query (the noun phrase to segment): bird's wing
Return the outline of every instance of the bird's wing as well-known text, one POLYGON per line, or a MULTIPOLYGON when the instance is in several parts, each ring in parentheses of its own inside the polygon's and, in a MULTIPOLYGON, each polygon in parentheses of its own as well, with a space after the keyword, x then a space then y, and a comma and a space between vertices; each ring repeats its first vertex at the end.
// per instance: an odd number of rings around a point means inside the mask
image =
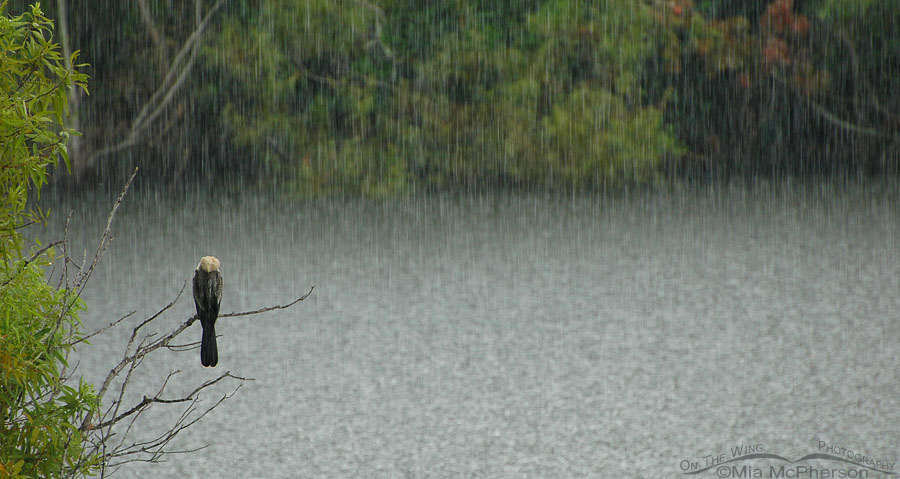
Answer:
POLYGON ((206 309, 202 294, 202 287, 199 270, 195 270, 195 274, 193 278, 193 297, 197 311, 198 313, 206 309))
POLYGON ((214 290, 215 300, 213 308, 214 308, 216 315, 218 315, 220 305, 223 291, 223 278, 222 273, 217 271, 215 274, 214 282, 215 280, 214 290))

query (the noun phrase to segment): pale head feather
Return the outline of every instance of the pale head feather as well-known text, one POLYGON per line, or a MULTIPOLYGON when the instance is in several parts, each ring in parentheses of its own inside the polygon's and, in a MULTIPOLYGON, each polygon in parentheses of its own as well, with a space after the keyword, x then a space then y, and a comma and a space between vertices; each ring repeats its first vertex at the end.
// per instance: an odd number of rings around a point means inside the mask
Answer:
POLYGON ((207 273, 219 270, 220 266, 220 261, 216 257, 210 256, 205 256, 200 259, 197 269, 201 269, 207 273))

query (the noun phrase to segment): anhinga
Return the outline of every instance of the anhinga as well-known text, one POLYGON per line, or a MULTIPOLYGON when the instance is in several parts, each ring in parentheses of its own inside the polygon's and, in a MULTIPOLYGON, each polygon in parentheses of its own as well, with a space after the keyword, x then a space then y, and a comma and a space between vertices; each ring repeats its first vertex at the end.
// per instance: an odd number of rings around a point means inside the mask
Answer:
POLYGON ((219 260, 212 256, 204 256, 196 268, 193 280, 193 297, 202 328, 201 353, 201 362, 204 367, 213 367, 217 365, 218 359, 215 330, 214 325, 218 316, 223 288, 223 279, 219 270, 220 266, 219 260))

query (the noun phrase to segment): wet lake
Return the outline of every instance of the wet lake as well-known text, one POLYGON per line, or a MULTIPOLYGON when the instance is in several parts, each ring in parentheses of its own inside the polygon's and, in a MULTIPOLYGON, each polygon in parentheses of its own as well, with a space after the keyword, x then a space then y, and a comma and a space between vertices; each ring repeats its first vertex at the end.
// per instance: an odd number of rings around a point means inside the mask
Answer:
MULTIPOLYGON (((137 191, 126 199, 113 228, 118 235, 84 293, 90 309, 82 318, 93 329, 136 309, 129 326, 99 337, 80 354, 79 372, 98 382, 120 356, 132 326, 172 300, 204 254, 220 258, 225 281, 223 313, 289 302, 315 285, 311 298, 289 309, 217 322, 219 366, 202 369, 198 350, 160 353, 133 382, 134 395, 152 395, 170 370, 178 370, 172 393, 226 371, 254 379, 172 445, 177 448, 208 447, 192 454, 173 455, 165 463, 126 465, 117 477, 529 477, 681 477, 685 460, 699 463, 741 444, 762 444, 763 451, 795 459, 818 451, 819 440, 894 463, 900 446, 900 195, 895 184, 852 186, 778 184, 703 188, 592 197, 526 195, 456 196, 380 201, 331 200, 289 201, 251 197, 170 199, 163 193, 137 191)), ((74 210, 70 234, 81 247, 96 244, 115 194, 55 202, 52 229, 58 233, 66 211, 74 210)), ((188 294, 159 322, 172 329, 194 312, 188 294)), ((196 324, 178 339, 198 341, 201 328, 196 324)), ((232 389, 223 388, 202 397, 207 406, 232 389)), ((167 416, 155 415, 148 434, 167 416)), ((691 477, 716 477, 711 470, 691 477)))

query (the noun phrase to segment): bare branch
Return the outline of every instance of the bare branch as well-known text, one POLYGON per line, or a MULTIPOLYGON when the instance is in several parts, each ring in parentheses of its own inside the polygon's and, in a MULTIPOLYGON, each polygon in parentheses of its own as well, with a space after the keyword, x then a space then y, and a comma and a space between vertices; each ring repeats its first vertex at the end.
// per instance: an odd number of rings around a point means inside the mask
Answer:
POLYGON ((242 382, 229 394, 224 395, 217 401, 198 416, 189 421, 190 416, 196 411, 197 400, 195 397, 169 430, 157 437, 151 440, 134 443, 125 447, 117 448, 105 456, 105 463, 115 458, 137 455, 149 455, 149 458, 137 458, 110 464, 110 467, 115 467, 124 463, 137 461, 148 462, 158 462, 163 455, 175 453, 187 453, 202 449, 207 446, 187 450, 169 451, 163 448, 182 431, 190 427, 200 420, 226 400, 232 397, 241 388, 242 382))
POLYGON ((10 276, 6 281, 0 284, 0 288, 7 286, 11 282, 32 262, 36 259, 42 255, 48 250, 53 247, 65 242, 61 240, 49 244, 39 250, 35 253, 28 259, 24 260, 19 269, 15 274, 10 276))
MULTIPOLYGON (((117 211, 138 171, 136 167, 134 171, 122 189, 108 216, 106 228, 102 235, 92 263, 86 271, 82 269, 76 277, 71 288, 66 288, 66 299, 60 309, 53 332, 48 336, 48 340, 54 335, 61 325, 63 317, 71 310, 80 296, 87 281, 101 259, 112 239, 111 225, 117 211), (69 291, 74 291, 74 294, 69 299, 69 291)), ((64 262, 69 260, 64 258, 64 262)))
POLYGON ((309 291, 305 294, 290 303, 283 305, 278 305, 245 312, 241 312, 237 313, 235 312, 219 315, 219 317, 236 317, 257 314, 270 311, 282 309, 286 309, 306 299, 313 291, 315 286, 311 286, 309 291))
MULTIPOLYGON (((178 344, 176 345, 170 344, 166 346, 167 349, 174 352, 182 352, 195 349, 201 345, 201 341, 195 341, 190 343, 182 344, 178 344)), ((217 334, 216 337, 218 338, 222 336, 217 334)))
POLYGON ((99 424, 85 428, 88 430, 105 428, 118 422, 135 413, 153 403, 173 404, 193 401, 199 392, 213 385, 226 378, 232 378, 242 381, 254 379, 231 375, 229 370, 215 379, 206 381, 185 396, 172 399, 165 399, 160 397, 170 378, 181 371, 174 371, 167 376, 166 380, 156 395, 152 397, 144 396, 140 402, 125 412, 120 414, 114 418, 99 424))
POLYGON ((152 15, 148 6, 146 0, 139 0, 137 1, 142 20, 146 27, 149 35, 156 48, 159 59, 160 67, 165 69, 165 64, 163 60, 166 56, 166 51, 165 44, 152 18, 152 15))
POLYGON ((68 249, 68 237, 69 226, 73 213, 74 212, 70 210, 66 218, 64 225, 63 246, 62 265, 58 283, 57 284, 56 289, 62 289, 64 285, 68 286, 68 256, 69 258, 68 249))
POLYGON ((82 271, 75 280, 74 289, 77 291, 76 296, 80 295, 87 281, 103 256, 112 239, 111 226, 116 213, 129 189, 140 168, 136 168, 125 184, 119 194, 108 216, 106 227, 101 236, 93 261, 86 271, 82 271))
POLYGON ((136 336, 137 332, 147 324, 151 322, 159 317, 166 311, 173 307, 177 302, 180 298, 184 291, 187 285, 189 280, 185 280, 181 288, 174 299, 169 303, 150 317, 146 319, 133 329, 132 340, 136 336))
MULTIPOLYGON (((104 395, 112 381, 129 363, 133 363, 160 346, 157 346, 152 348, 144 347, 143 351, 140 345, 134 355, 129 356, 128 353, 139 331, 142 327, 160 316, 174 305, 181 296, 187 283, 186 280, 181 289, 173 300, 153 315, 136 326, 133 330, 125 350, 125 356, 116 366, 111 369, 103 383, 98 393, 98 398, 102 400, 104 395)), ((193 321, 193 317, 170 335, 172 338, 185 329, 193 321)))
MULTIPOLYGON (((187 285, 186 280, 175 298, 167 305, 134 327, 125 350, 125 356, 110 370, 97 396, 102 400, 112 383, 127 369, 125 376, 118 388, 117 397, 102 418, 93 425, 87 417, 80 428, 84 431, 98 431, 99 437, 94 439, 95 450, 103 450, 104 470, 108 467, 116 467, 128 462, 137 461, 157 462, 165 454, 190 452, 198 449, 175 451, 166 450, 169 443, 183 430, 194 424, 225 400, 233 396, 244 382, 253 379, 234 375, 229 371, 214 379, 203 382, 186 395, 174 398, 163 398, 163 392, 168 381, 177 371, 170 373, 159 390, 152 396, 146 396, 126 410, 120 412, 119 409, 133 375, 144 359, 155 350, 165 347, 170 349, 196 347, 196 342, 185 345, 170 345, 171 341, 189 327, 198 317, 193 315, 167 334, 152 340, 153 335, 149 335, 139 342, 133 353, 129 353, 142 327, 160 317, 178 301, 187 285), (179 404, 188 403, 181 415, 165 433, 151 440, 125 444, 141 414, 156 404, 179 404), (236 379, 240 384, 229 394, 225 395, 198 416, 191 419, 202 391, 215 385, 226 378, 236 379), (121 436, 118 444, 110 448, 108 443, 116 434, 117 426, 127 420, 127 426, 121 436), (113 458, 131 458, 113 463, 113 458)), ((311 287, 308 292, 287 304, 266 307, 251 311, 224 314, 219 317, 239 317, 288 308, 309 297, 315 287, 311 287)))
MULTIPOLYGON (((172 300, 153 314, 133 326, 121 358, 109 371, 97 393, 97 398, 104 407, 83 417, 79 430, 84 433, 82 446, 88 457, 99 456, 101 461, 99 474, 102 478, 128 462, 158 462, 167 455, 194 452, 205 447, 175 450, 168 448, 178 434, 195 424, 226 400, 234 396, 244 383, 253 379, 233 374, 229 371, 196 385, 186 394, 173 396, 166 391, 170 381, 179 371, 170 371, 155 393, 141 395, 130 404, 129 393, 133 378, 139 377, 142 371, 140 367, 150 354, 162 348, 177 352, 188 351, 197 347, 197 343, 171 344, 175 339, 198 319, 198 315, 191 315, 166 333, 142 333, 149 324, 163 317, 179 301, 188 285, 187 279, 172 300), (134 439, 133 435, 139 435, 146 421, 139 421, 147 411, 151 411, 155 405, 175 405, 183 409, 174 415, 165 432, 154 437, 134 439), (208 407, 200 407, 201 398, 214 389, 219 389, 227 378, 238 383, 208 407), (112 389, 111 399, 106 398, 112 389)), ((73 295, 68 307, 78 298, 113 238, 112 222, 134 178, 134 173, 123 188, 112 208, 92 261, 88 266, 86 257, 80 266, 70 258, 67 240, 63 240, 62 286, 73 295), (70 263, 79 269, 69 286, 67 268, 70 263)), ((264 307, 255 310, 223 314, 219 317, 241 317, 290 308, 309 297, 315 288, 311 285, 309 290, 289 303, 264 307)), ((67 332, 70 338, 67 347, 78 345, 104 332, 123 324, 136 313, 131 312, 105 326, 79 338, 75 338, 76 331, 67 332)))
POLYGON ((117 325, 126 319, 130 317, 136 313, 136 311, 132 311, 127 314, 116 320, 104 327, 100 328, 93 332, 74 341, 70 342, 65 345, 72 346, 82 342, 87 342, 90 338, 99 334, 117 325))
MULTIPOLYGON (((198 315, 193 315, 171 332, 159 339, 145 346, 139 346, 132 356, 127 354, 140 328, 157 318, 176 303, 184 290, 184 285, 174 300, 152 316, 135 327, 126 349, 126 355, 115 367, 111 369, 98 394, 101 399, 112 381, 127 365, 141 359, 148 354, 162 347, 168 346, 170 341, 180 334, 198 319, 198 315)), ((286 309, 306 299, 313 292, 314 286, 306 294, 287 304, 261 308, 256 310, 244 312, 223 314, 218 317, 235 317, 253 315, 275 310, 286 309)))
MULTIPOLYGON (((806 102, 814 112, 827 121, 842 129, 858 134, 863 135, 880 138, 890 138, 889 135, 876 129, 855 124, 842 119, 835 114, 831 112, 807 95, 800 93, 800 98, 806 102)), ((793 89, 789 82, 779 75, 773 73, 772 77, 788 88, 793 89)))
POLYGON ((86 163, 91 163, 96 157, 103 156, 132 147, 141 141, 143 133, 169 104, 184 82, 191 71, 199 49, 201 39, 213 16, 224 4, 226 0, 219 0, 198 23, 196 28, 186 40, 168 67, 166 75, 155 92, 150 97, 132 121, 132 125, 126 137, 120 142, 111 146, 103 148, 93 153, 86 163))

